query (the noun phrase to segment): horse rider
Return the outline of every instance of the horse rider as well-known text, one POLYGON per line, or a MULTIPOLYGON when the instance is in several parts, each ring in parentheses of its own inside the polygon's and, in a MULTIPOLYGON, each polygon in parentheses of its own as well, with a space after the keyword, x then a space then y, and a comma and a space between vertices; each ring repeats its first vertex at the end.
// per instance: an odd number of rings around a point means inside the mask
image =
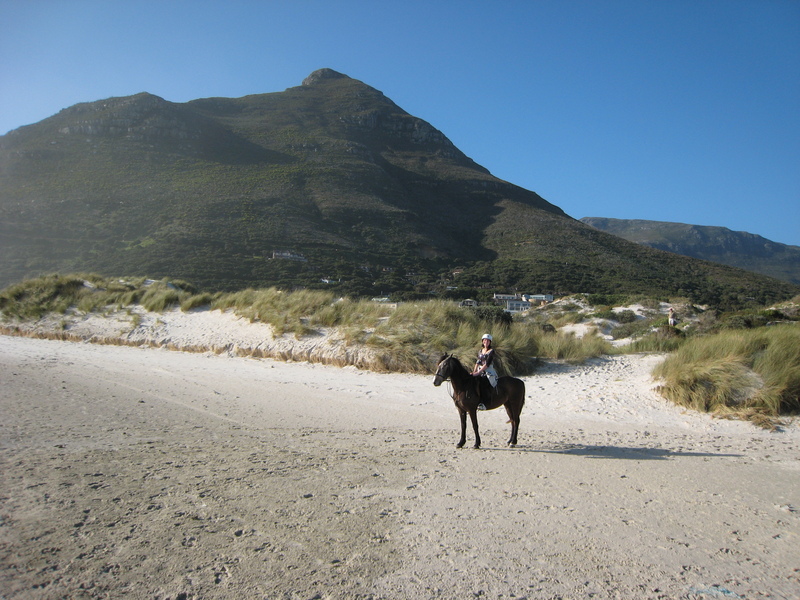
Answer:
MULTIPOLYGON (((471 375, 478 377, 486 377, 494 390, 497 387, 498 375, 493 365, 495 354, 492 344, 493 338, 489 333, 483 335, 481 342, 481 346, 475 366, 471 375)), ((480 410, 486 410, 485 403, 480 403, 477 408, 480 410)))

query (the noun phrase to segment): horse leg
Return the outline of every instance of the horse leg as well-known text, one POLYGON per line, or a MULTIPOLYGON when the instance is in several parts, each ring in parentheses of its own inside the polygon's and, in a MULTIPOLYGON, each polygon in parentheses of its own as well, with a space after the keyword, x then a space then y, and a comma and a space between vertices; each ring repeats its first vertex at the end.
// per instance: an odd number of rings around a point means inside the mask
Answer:
POLYGON ((469 415, 471 420, 474 432, 475 437, 475 441, 474 448, 476 449, 480 448, 481 441, 479 433, 478 422, 477 417, 477 413, 475 409, 469 410, 469 415))
POLYGON ((459 409, 459 413, 461 428, 461 436, 459 441, 456 447, 458 448, 462 448, 466 441, 466 419, 467 415, 465 410, 459 409))
POLYGON ((511 435, 507 443, 507 445, 514 447, 517 443, 517 435, 519 423, 519 410, 508 401, 505 406, 511 425, 511 435))

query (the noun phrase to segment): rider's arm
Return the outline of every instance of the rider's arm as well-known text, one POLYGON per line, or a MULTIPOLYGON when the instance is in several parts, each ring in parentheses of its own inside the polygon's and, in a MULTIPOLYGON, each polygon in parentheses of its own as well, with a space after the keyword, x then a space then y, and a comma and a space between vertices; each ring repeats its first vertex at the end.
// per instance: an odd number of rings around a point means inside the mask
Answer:
POLYGON ((472 373, 474 375, 478 375, 484 372, 488 366, 489 362, 488 361, 481 364, 481 361, 477 361, 474 369, 472 373))

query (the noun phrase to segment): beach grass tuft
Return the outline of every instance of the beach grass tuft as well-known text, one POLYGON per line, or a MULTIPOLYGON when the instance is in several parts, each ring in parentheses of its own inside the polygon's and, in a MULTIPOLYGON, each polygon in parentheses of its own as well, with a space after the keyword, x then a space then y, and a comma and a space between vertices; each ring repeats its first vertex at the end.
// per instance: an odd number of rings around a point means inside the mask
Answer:
POLYGON ((692 338, 683 344, 656 368, 653 375, 664 380, 659 389, 660 393, 677 404, 701 411, 756 420, 760 418, 800 413, 800 326, 787 324, 746 330, 724 330, 714 335, 692 338))

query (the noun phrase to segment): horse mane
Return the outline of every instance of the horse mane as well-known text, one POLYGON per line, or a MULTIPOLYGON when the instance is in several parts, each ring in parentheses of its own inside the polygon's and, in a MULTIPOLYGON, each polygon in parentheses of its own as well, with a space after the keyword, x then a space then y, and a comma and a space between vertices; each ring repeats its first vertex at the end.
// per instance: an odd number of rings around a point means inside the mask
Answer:
POLYGON ((454 356, 455 355, 449 354, 451 355, 445 355, 442 357, 442 361, 448 359, 452 360, 454 364, 453 369, 456 373, 456 376, 462 378, 471 375, 471 372, 463 366, 459 359, 454 356))
POLYGON ((449 361, 450 365, 450 371, 449 378, 456 390, 458 386, 464 386, 460 393, 464 393, 468 397, 480 398, 480 378, 473 377, 470 370, 464 367, 458 358, 451 354, 449 355, 445 354, 442 358, 440 362, 449 361))

